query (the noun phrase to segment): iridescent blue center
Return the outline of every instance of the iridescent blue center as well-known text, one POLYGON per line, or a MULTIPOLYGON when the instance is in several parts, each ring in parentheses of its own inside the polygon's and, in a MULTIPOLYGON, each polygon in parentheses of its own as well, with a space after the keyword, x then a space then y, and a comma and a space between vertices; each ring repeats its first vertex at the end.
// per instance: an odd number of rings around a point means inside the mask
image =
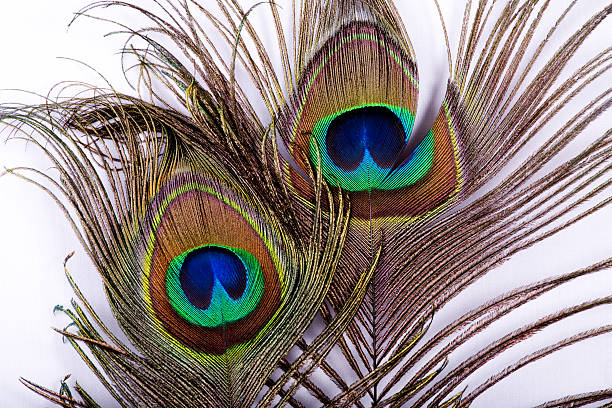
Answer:
POLYGON ((182 263, 179 274, 180 285, 188 300, 199 309, 207 309, 210 305, 213 295, 213 288, 216 281, 221 285, 229 297, 236 301, 243 295, 247 285, 247 271, 241 259, 233 252, 223 247, 213 246, 205 246, 189 252, 182 263))
POLYGON ((366 149, 376 164, 382 169, 387 169, 392 167, 406 143, 406 131, 399 117, 387 107, 381 106, 365 106, 342 113, 334 118, 329 125, 325 139, 327 152, 334 163, 341 169, 345 171, 352 171, 358 168, 363 161, 366 149))
POLYGON ((394 190, 411 185, 419 181, 431 168, 434 155, 434 139, 431 130, 405 160, 401 160, 406 153, 405 148, 412 131, 414 120, 414 114, 402 107, 387 105, 363 105, 340 111, 322 118, 313 127, 309 150, 311 162, 316 166, 321 166, 323 175, 331 185, 340 187, 348 191, 358 192, 372 190, 394 190))

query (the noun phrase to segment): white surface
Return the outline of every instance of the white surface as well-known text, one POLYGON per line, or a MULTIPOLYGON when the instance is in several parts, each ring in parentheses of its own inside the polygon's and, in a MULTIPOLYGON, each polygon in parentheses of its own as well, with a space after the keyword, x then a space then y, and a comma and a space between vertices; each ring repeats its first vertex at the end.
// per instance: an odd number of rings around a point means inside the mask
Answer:
MULTIPOLYGON (((96 272, 80 247, 62 214, 44 193, 14 177, 7 176, 0 178, 0 354, 0 407, 41 407, 50 405, 24 388, 17 380, 21 376, 53 389, 58 389, 60 380, 69 373, 106 407, 116 406, 68 344, 63 344, 60 336, 51 331, 50 327, 61 328, 68 323, 66 316, 51 314, 56 303, 68 306, 73 295, 63 275, 62 262, 65 256, 75 249, 76 254, 69 266, 77 281, 107 322, 113 322, 96 272)), ((17 88, 45 94, 51 86, 62 80, 79 80, 102 85, 100 78, 80 64, 55 57, 69 57, 84 61, 104 74, 118 90, 130 92, 122 76, 118 51, 122 44, 119 38, 103 38, 103 34, 114 29, 106 23, 82 20, 66 30, 73 12, 87 3, 83 0, 66 0, 59 2, 23 0, 18 2, 4 1, 0 9, 0 35, 2 39, 2 61, 0 65, 0 89, 17 88)), ((484 299, 527 282, 580 268, 612 255, 612 208, 607 208, 575 226, 516 256, 472 287, 439 314, 432 328, 480 303, 484 299)), ((612 336, 603 336, 572 347, 520 371, 494 388, 475 402, 476 407, 518 407, 529 406, 568 394, 612 387, 612 336)), ((418 57, 421 94, 419 104, 421 108, 439 106, 446 81, 446 55, 435 10, 432 2, 403 1, 402 10, 418 57)), ((527 321, 570 304, 612 293, 611 270, 579 280, 548 295, 524 310, 518 311, 492 329, 490 336, 510 330, 527 321)), ((519 346, 514 354, 505 355, 465 384, 470 388, 503 368, 528 351, 552 342, 561 336, 611 322, 611 308, 599 308, 543 332, 531 341, 519 346)), ((48 165, 34 147, 15 140, 4 145, 5 132, 0 135, 0 168, 23 165, 44 168, 48 165)), ((581 2, 561 29, 556 46, 596 11, 605 6, 606 1, 581 2)), ((442 2, 452 44, 456 45, 464 2, 450 1, 442 2)), ((585 57, 610 46, 611 23, 607 21, 587 42, 579 55, 585 57)), ((0 103, 35 102, 37 98, 14 92, 0 91, 0 103)), ((599 136, 610 124, 610 110, 607 116, 583 133, 585 138, 599 136)), ((552 14, 557 15, 567 2, 554 1, 552 14)), ((485 346, 491 337, 485 337, 478 345, 485 346)), ((465 356, 469 348, 460 350, 465 356)))

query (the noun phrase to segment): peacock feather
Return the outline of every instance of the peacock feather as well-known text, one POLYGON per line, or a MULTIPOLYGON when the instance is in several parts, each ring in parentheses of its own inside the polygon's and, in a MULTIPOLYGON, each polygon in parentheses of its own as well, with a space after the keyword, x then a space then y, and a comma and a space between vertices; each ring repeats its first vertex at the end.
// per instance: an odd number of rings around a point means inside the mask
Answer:
MULTIPOLYGON (((430 126, 417 126, 419 83, 417 57, 398 3, 391 0, 306 0, 282 3, 219 0, 215 3, 167 0, 150 2, 102 0, 80 10, 76 18, 113 22, 127 39, 121 58, 133 60, 139 71, 134 88, 140 96, 81 84, 35 106, 3 106, 0 116, 13 137, 35 146, 52 162, 53 172, 24 167, 4 172, 42 187, 61 208, 102 280, 108 301, 122 334, 110 326, 87 298, 69 271, 70 254, 63 265, 76 298, 68 307, 57 306, 72 322, 61 332, 120 407, 374 406, 465 407, 521 368, 569 346, 612 331, 612 324, 595 325, 531 352, 482 380, 475 381, 477 370, 544 329, 612 302, 610 295, 566 306, 493 337, 466 355, 461 350, 516 309, 532 304, 568 282, 611 268, 612 259, 515 288, 492 299, 479 299, 449 320, 437 320, 450 303, 510 257, 570 227, 611 203, 612 132, 608 130, 566 157, 562 153, 611 107, 610 89, 601 91, 571 114, 564 110, 584 90, 601 86, 612 61, 612 49, 603 43, 582 66, 570 64, 591 33, 607 21, 612 4, 598 10, 554 52, 544 52, 578 2, 569 2, 548 26, 545 22, 551 12, 550 0, 466 1, 455 51, 451 47, 441 9, 434 0, 449 55, 444 98, 434 109, 430 126), (147 21, 143 29, 103 17, 105 10, 114 8, 135 13, 147 21), (252 22, 254 13, 266 14, 265 33, 252 22), (555 123, 561 125, 542 142, 537 137, 555 123), (547 34, 537 40, 538 28, 547 34)), ((59 406, 102 407, 82 385, 69 386, 65 378, 58 391, 22 378, 24 385, 59 406)), ((611 403, 612 389, 593 390, 585 394, 569 395, 541 406, 579 406, 611 403)))

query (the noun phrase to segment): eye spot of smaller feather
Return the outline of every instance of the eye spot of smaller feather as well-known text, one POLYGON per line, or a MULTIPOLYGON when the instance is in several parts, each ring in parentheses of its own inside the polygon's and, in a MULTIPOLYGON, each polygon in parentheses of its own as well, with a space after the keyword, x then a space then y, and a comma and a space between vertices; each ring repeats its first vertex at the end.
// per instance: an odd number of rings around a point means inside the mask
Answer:
POLYGON ((338 167, 346 171, 351 171, 357 169, 363 160, 366 147, 372 158, 380 168, 391 168, 406 142, 406 133, 401 121, 391 110, 383 106, 365 106, 345 112, 333 119, 328 128, 326 138, 326 145, 329 156, 338 167))

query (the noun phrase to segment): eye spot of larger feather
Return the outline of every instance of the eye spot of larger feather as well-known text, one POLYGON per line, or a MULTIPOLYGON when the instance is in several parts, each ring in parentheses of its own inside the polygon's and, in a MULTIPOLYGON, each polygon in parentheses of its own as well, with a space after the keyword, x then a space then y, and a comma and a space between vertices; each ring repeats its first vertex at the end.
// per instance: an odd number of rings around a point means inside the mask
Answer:
POLYGON ((247 317, 259 305, 264 289, 263 277, 259 263, 254 256, 247 251, 237 248, 214 245, 205 245, 185 252, 174 258, 170 264, 166 278, 167 293, 171 304, 178 314, 191 323, 206 327, 215 327, 247 317))
POLYGON ((231 299, 236 300, 242 296, 246 288, 247 278, 245 266, 237 255, 228 249, 216 246, 206 246, 189 252, 182 264, 179 275, 181 286, 187 297, 193 304, 201 309, 206 309, 210 305, 213 285, 220 285, 231 299))
POLYGON ((151 317, 160 323, 165 336, 193 350, 211 355, 220 355, 235 347, 239 347, 263 334, 280 306, 284 288, 285 259, 283 251, 283 237, 276 234, 266 219, 239 195, 227 186, 212 181, 203 175, 187 173, 178 175, 163 185, 149 206, 146 219, 150 221, 142 231, 145 273, 143 287, 150 306, 151 317))

